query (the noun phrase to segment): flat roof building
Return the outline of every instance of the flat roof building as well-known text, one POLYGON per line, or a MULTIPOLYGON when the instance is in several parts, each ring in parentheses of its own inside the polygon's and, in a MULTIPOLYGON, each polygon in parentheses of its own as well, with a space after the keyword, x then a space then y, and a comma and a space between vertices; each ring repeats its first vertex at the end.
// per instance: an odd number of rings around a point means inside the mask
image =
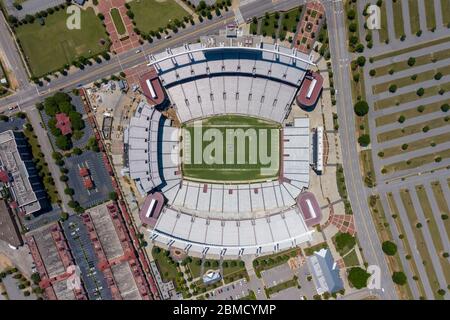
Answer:
POLYGON ((0 133, 0 169, 3 173, 3 178, 1 184, 8 187, 19 211, 26 214, 34 213, 39 211, 44 207, 48 205, 48 198, 38 173, 35 167, 30 149, 25 137, 22 133, 9 130, 4 132, 0 133), (7 178, 7 182, 2 182, 7 178))
POLYGON ((16 249, 23 244, 22 238, 19 230, 14 218, 12 211, 4 200, 0 200, 0 239, 8 243, 10 247, 16 249))
POLYGON ((316 287, 318 294, 322 294, 326 292, 333 293, 342 290, 344 287, 343 282, 339 274, 339 269, 336 263, 333 258, 330 250, 326 249, 321 249, 320 251, 316 251, 313 255, 308 258, 307 261, 310 271, 312 272, 314 283, 316 287))

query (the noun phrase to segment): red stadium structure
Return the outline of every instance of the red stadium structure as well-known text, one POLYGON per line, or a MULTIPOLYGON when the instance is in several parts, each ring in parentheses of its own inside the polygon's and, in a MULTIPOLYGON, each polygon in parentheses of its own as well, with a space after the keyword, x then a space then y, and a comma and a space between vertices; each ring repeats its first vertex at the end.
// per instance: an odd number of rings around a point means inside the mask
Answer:
POLYGON ((321 209, 313 193, 309 192, 303 192, 298 196, 297 201, 297 205, 302 213, 305 222, 308 227, 311 227, 315 225, 319 224, 322 218, 322 214, 321 209))
POLYGON ((323 87, 323 78, 320 74, 316 72, 308 71, 303 81, 296 99, 298 105, 303 108, 308 109, 314 108, 321 94, 323 87))
POLYGON ((149 104, 153 106, 159 105, 163 103, 165 99, 165 94, 156 71, 153 67, 152 69, 145 73, 140 76, 139 80, 141 89, 149 104))
POLYGON ((141 209, 139 215, 142 222, 151 226, 154 227, 163 208, 165 200, 163 194, 159 192, 154 193, 150 194, 146 197, 144 204, 141 209))

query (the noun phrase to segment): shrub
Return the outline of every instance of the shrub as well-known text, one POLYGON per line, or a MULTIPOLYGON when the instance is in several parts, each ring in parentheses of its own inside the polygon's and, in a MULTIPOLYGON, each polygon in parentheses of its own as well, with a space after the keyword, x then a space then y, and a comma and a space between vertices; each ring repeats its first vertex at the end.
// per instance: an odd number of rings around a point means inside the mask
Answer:
POLYGON ((349 270, 348 277, 349 282, 357 289, 361 289, 365 287, 366 287, 368 278, 370 277, 370 274, 363 269, 359 267, 354 267, 349 270))
POLYGON ((368 103, 365 101, 361 100, 356 103, 354 107, 354 110, 357 115, 361 117, 366 115, 368 113, 369 109, 368 103))
POLYGON ((368 134, 364 134, 362 135, 358 138, 358 142, 360 145, 364 147, 369 145, 370 143, 370 136, 368 134))
POLYGON ((394 272, 392 276, 392 278, 393 282, 399 285, 403 285, 406 284, 407 280, 406 275, 402 272, 394 272))
POLYGON ((385 254, 391 256, 395 255, 397 251, 397 247, 396 244, 390 241, 386 241, 382 243, 382 249, 385 254))

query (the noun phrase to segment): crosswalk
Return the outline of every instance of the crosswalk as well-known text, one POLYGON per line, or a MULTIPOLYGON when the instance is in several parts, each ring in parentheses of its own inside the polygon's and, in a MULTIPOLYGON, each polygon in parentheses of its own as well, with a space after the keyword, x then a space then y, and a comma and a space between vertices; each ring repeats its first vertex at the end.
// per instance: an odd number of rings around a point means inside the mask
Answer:
POLYGON ((239 25, 244 24, 245 22, 245 21, 239 8, 238 7, 235 11, 235 20, 238 26, 239 25))

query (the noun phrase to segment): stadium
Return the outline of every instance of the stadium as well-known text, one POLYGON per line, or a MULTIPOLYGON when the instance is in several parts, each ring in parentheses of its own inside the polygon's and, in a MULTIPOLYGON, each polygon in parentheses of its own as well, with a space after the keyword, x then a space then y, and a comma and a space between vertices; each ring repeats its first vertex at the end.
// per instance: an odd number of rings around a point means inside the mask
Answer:
POLYGON ((319 98, 322 89, 320 81, 308 81, 308 89, 303 88, 305 78, 314 64, 307 55, 276 44, 263 43, 260 37, 244 35, 227 30, 219 35, 202 37, 199 43, 189 44, 150 56, 148 67, 140 76, 140 91, 145 98, 139 104, 124 135, 126 171, 145 200, 140 209, 141 222, 150 230, 152 242, 183 250, 192 254, 222 256, 261 255, 297 246, 310 240, 316 224, 320 222, 321 215, 320 208, 313 194, 308 191, 311 167, 317 167, 322 159, 313 144, 309 118, 299 117, 286 121, 298 96, 304 92, 302 101, 319 98))

